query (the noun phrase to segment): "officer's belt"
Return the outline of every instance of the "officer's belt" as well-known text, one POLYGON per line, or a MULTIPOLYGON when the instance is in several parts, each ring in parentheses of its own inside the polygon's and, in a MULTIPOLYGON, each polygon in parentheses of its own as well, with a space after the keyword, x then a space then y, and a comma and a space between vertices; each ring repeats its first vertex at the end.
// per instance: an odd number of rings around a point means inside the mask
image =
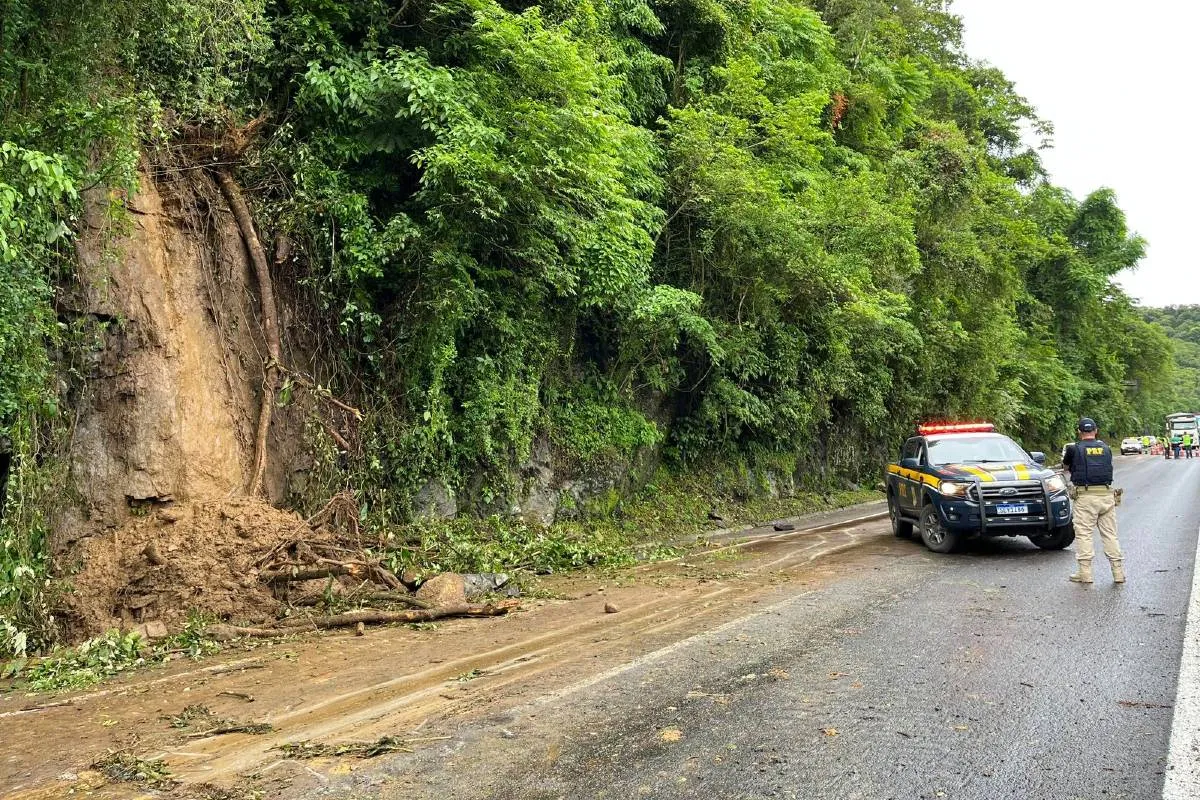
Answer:
POLYGON ((1105 493, 1111 493, 1111 485, 1077 485, 1077 489, 1082 492, 1105 493))

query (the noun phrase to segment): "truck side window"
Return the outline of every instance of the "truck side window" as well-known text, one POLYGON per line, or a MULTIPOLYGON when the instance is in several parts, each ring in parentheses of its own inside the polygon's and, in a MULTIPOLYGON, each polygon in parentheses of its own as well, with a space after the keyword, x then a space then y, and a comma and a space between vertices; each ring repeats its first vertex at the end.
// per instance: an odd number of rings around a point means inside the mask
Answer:
POLYGON ((912 458, 916 459, 921 457, 921 441, 917 438, 908 439, 903 448, 901 458, 903 459, 912 458))

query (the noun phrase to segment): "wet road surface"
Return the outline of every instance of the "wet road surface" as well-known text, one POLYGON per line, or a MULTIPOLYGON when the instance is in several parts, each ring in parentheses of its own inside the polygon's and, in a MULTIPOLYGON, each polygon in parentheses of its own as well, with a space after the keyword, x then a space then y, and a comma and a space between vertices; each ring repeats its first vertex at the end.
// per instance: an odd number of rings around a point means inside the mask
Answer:
POLYGON ((700 635, 641 655, 599 675, 451 731, 446 744, 364 765, 348 775, 324 778, 311 796, 469 798, 870 798, 1158 799, 1162 793, 1200 516, 1200 460, 1175 462, 1147 456, 1120 459, 1117 481, 1127 489, 1119 516, 1129 584, 1115 587, 1102 556, 1097 558, 1095 586, 1072 585, 1073 551, 1041 552, 1024 540, 986 542, 954 556, 934 556, 916 543, 883 538, 816 591, 789 585, 754 612, 700 635))

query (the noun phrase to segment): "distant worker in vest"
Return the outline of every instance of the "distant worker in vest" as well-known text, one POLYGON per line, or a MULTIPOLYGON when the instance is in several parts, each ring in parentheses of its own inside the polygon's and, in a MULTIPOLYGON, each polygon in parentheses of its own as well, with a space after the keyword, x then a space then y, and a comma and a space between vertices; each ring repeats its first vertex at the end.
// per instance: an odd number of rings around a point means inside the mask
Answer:
POLYGON ((1122 552, 1119 544, 1116 512, 1117 496, 1112 487, 1114 475, 1112 453, 1108 445, 1097 437, 1097 423, 1089 418, 1082 418, 1078 424, 1078 441, 1065 447, 1063 453, 1063 466, 1070 472, 1074 502, 1074 518, 1077 570, 1069 579, 1076 583, 1093 584, 1094 531, 1098 526, 1104 552, 1110 563, 1114 582, 1122 585, 1125 581, 1122 552))
POLYGON ((1195 443, 1192 432, 1185 432, 1182 437, 1182 448, 1187 459, 1191 459, 1193 456, 1193 447, 1195 443))
POLYGON ((1183 437, 1179 434, 1173 434, 1170 438, 1168 453, 1167 457, 1169 458, 1173 456, 1176 460, 1180 459, 1183 437))

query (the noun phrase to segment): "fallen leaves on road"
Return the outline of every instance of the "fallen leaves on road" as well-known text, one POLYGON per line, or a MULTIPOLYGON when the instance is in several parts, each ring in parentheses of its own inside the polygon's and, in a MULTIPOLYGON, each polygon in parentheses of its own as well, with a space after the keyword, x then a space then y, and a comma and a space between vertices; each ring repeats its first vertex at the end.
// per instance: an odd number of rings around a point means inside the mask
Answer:
POLYGON ((185 707, 181 713, 172 717, 161 717, 169 722, 172 728, 192 731, 184 735, 188 739, 199 739, 234 733, 243 733, 257 735, 273 731, 273 727, 268 723, 246 722, 219 717, 204 705, 195 704, 185 707))
POLYGON ((776 680, 787 680, 790 678, 790 674, 785 670, 778 668, 773 668, 766 674, 769 677, 776 680))
POLYGON ((660 732, 659 737, 662 741, 671 743, 680 741, 683 737, 682 732, 676 728, 666 728, 660 732))
POLYGON ((822 728, 821 731, 823 734, 829 737, 834 737, 840 735, 840 732, 836 728, 830 727, 822 728))
POLYGON ((171 788, 177 784, 162 759, 142 759, 127 751, 111 751, 91 765, 93 769, 97 770, 111 780, 142 783, 152 788, 161 789, 171 788))

